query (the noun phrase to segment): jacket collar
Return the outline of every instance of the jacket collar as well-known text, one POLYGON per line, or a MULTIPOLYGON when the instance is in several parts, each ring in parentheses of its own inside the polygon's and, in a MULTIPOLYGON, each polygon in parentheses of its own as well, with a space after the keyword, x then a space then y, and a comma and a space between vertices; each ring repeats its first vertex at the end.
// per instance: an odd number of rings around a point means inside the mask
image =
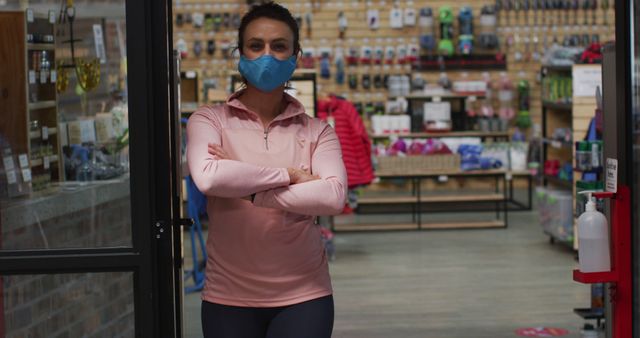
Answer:
MULTIPOLYGON (((305 109, 303 105, 296 99, 292 96, 285 92, 284 94, 284 98, 287 102, 287 105, 284 111, 273 120, 274 121, 283 120, 291 118, 305 113, 305 109)), ((244 89, 242 89, 235 92, 228 97, 226 103, 228 106, 247 113, 259 120, 259 116, 254 112, 249 109, 237 98, 243 93, 244 89)))

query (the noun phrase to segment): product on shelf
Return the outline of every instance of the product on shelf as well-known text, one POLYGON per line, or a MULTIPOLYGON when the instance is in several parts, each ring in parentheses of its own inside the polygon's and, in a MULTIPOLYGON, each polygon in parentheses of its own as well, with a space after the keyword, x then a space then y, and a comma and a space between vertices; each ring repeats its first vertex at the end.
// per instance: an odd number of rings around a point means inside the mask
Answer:
POLYGON ((478 38, 478 43, 481 48, 488 49, 494 49, 498 47, 498 38, 496 28, 497 23, 496 12, 495 6, 486 5, 481 8, 480 23, 480 32, 478 38))
POLYGON ((460 8, 458 17, 459 29, 459 37, 458 35, 459 43, 458 50, 462 55, 466 55, 471 54, 473 47, 473 42, 474 38, 473 33, 473 15, 471 7, 463 6, 465 7, 460 8))
POLYGON ((454 53, 453 36, 453 25, 454 17, 453 10, 448 6, 443 6, 439 8, 440 31, 440 40, 438 44, 438 52, 446 56, 450 56, 454 53))
POLYGON ((432 52, 435 48, 435 29, 433 17, 433 11, 431 7, 425 7, 420 9, 419 19, 420 35, 420 45, 425 51, 432 52))

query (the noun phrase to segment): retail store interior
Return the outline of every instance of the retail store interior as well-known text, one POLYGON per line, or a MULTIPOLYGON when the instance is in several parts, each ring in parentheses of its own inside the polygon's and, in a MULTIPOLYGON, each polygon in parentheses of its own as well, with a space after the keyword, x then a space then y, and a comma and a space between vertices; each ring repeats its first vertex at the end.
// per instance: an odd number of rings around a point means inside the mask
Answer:
MULTIPOLYGON (((332 124, 340 139, 349 181, 348 202, 340 216, 318 218, 328 258, 335 298, 334 338, 413 337, 479 338, 512 337, 605 337, 604 284, 583 284, 573 280, 572 271, 578 267, 578 217, 584 212, 588 197, 581 191, 604 191, 602 144, 602 46, 614 39, 614 0, 546 1, 542 0, 452 1, 448 0, 296 1, 278 1, 291 11, 299 25, 302 50, 288 93, 300 100, 308 114, 332 124)), ((24 69, 17 76, 22 95, 9 101, 12 118, 0 121, 0 135, 12 146, 1 169, 3 210, 20 207, 21 200, 40 200, 62 185, 68 194, 80 194, 87 181, 120 179, 128 174, 128 133, 126 24, 123 1, 76 1, 77 17, 61 12, 60 1, 0 1, 0 79, 9 76, 3 69, 24 69), (2 51, 17 48, 23 49, 18 59, 2 51)), ((177 0, 172 2, 173 46, 180 54, 180 111, 183 127, 191 114, 202 105, 222 103, 243 84, 237 71, 237 34, 241 17, 255 1, 177 0)), ((204 252, 209 217, 195 204, 202 193, 193 188, 185 165, 182 194, 185 217, 193 218, 196 224, 183 230, 184 302, 184 337, 201 337, 200 308, 205 265, 204 252)), ((20 311, 5 304, 6 337, 22 337, 39 325, 48 325, 46 315, 23 324, 20 311)), ((73 234, 56 242, 2 242, 3 248, 72 246, 73 234)), ((103 245, 130 245, 130 240, 116 231, 97 236, 93 241, 103 245)), ((12 284, 5 282, 5 299, 11 298, 12 284)), ((123 193, 110 191, 104 197, 123 193)), ((2 228, 4 238, 11 229, 2 228)))

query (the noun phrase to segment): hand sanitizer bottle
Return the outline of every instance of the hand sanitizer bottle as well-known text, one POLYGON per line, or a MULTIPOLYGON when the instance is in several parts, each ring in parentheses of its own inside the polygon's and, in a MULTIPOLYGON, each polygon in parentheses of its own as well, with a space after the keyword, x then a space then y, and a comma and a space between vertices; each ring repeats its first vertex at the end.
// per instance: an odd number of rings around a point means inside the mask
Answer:
POLYGON ((580 215, 577 222, 579 253, 579 267, 581 272, 603 272, 611 270, 610 261, 610 248, 608 222, 604 214, 598 211, 597 212, 595 200, 592 196, 593 191, 583 191, 582 193, 588 194, 588 199, 585 209, 586 211, 580 215))

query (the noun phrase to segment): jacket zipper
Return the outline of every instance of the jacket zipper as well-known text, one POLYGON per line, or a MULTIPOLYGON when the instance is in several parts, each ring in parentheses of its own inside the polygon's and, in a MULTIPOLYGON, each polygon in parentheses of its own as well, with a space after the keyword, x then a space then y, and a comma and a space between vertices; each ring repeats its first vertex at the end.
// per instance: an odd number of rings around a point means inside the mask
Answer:
POLYGON ((264 138, 266 150, 269 150, 268 143, 268 134, 270 129, 268 126, 264 131, 264 138))

